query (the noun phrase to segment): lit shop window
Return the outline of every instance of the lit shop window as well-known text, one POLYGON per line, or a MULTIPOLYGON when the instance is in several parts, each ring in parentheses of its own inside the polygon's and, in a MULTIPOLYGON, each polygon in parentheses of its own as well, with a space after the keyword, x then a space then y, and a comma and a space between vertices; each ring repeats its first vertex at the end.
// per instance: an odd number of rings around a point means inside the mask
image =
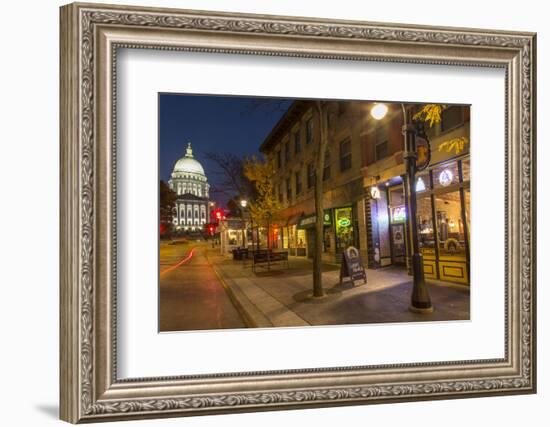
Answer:
POLYGON ((349 246, 353 245, 353 232, 352 207, 346 207, 342 208, 335 209, 336 243, 338 251, 342 251, 349 246))
POLYGON ((460 191, 455 191, 436 196, 435 200, 436 220, 440 256, 465 258, 465 227, 462 218, 462 209, 460 195, 460 191))
POLYGON ((431 198, 429 197, 422 197, 417 199, 417 222, 419 242, 420 249, 422 253, 431 255, 435 253, 435 237, 433 223, 431 203, 431 198))

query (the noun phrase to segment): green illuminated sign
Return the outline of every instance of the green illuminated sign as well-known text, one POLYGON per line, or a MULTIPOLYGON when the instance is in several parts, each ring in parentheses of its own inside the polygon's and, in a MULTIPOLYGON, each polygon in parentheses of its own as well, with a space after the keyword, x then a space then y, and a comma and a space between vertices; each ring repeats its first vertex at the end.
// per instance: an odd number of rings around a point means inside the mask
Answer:
POLYGON ((342 218, 338 220, 338 225, 341 227, 348 227, 351 223, 351 222, 349 218, 342 218))

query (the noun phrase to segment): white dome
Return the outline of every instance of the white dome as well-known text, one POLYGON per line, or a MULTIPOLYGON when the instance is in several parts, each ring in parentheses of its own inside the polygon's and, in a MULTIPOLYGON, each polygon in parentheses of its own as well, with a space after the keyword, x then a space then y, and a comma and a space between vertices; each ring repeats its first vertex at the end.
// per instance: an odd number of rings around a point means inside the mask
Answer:
POLYGON ((202 166, 198 161, 194 159, 192 152, 191 143, 189 143, 186 151, 186 155, 178 160, 175 165, 173 171, 174 174, 181 173, 186 174, 186 173, 202 175, 203 176, 205 175, 204 170, 202 166))
POLYGON ((192 158, 187 158, 185 157, 180 159, 176 162, 173 172, 188 173, 193 173, 197 174, 204 175, 204 170, 200 163, 196 160, 192 158))

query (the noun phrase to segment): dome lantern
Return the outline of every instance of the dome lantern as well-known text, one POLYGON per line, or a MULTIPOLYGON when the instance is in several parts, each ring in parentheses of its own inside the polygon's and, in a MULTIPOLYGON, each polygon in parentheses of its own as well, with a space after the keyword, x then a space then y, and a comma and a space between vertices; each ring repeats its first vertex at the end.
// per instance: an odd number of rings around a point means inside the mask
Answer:
POLYGON ((193 158, 193 154, 192 149, 191 142, 188 142, 188 145, 186 151, 186 155, 185 157, 189 158, 193 158))

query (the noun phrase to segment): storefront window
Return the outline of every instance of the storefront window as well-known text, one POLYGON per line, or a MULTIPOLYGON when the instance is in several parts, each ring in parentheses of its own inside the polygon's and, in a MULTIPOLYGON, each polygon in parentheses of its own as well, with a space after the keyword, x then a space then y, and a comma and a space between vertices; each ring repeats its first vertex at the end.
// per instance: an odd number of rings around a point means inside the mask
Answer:
POLYGON ((470 160, 468 159, 466 160, 462 160, 462 166, 463 182, 471 181, 470 180, 470 160))
POLYGON ((417 223, 419 244, 421 253, 425 255, 435 255, 435 242, 431 204, 431 197, 427 196, 428 197, 421 197, 417 199, 417 223))
POLYGON ((440 257, 465 258, 465 230, 462 218, 460 194, 459 191, 456 191, 436 196, 435 200, 436 218, 436 223, 438 234, 438 242, 440 257))
POLYGON ((354 244, 353 235, 353 230, 352 207, 341 208, 335 209, 336 243, 337 251, 342 252, 346 248, 354 244))
POLYGON ((298 229, 297 232, 297 242, 296 247, 300 248, 304 248, 305 247, 306 235, 306 231, 303 229, 298 229))
POLYGON ((289 233, 289 238, 288 247, 293 248, 291 247, 295 247, 296 237, 295 235, 296 231, 296 227, 295 225, 288 227, 289 233))
POLYGON ((433 176, 434 188, 444 188, 459 183, 459 175, 457 162, 452 162, 437 167, 433 169, 433 176))
POLYGON ((469 237, 470 229, 470 189, 466 189, 464 192, 465 210, 466 224, 466 228, 468 237, 469 237))
POLYGON ((283 248, 288 249, 289 247, 289 237, 288 235, 289 231, 289 227, 283 227, 282 230, 282 244, 283 248))

